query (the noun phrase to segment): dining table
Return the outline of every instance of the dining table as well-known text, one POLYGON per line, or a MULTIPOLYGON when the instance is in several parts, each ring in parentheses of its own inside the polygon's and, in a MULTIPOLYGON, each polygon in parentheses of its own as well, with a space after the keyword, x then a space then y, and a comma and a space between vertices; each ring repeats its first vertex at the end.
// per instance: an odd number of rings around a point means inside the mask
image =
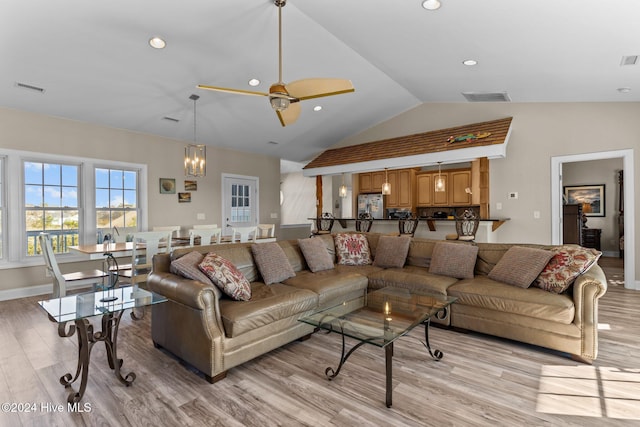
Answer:
POLYGON ((128 257, 132 256, 133 246, 134 242, 106 242, 101 244, 87 244, 83 245, 69 246, 69 250, 76 253, 84 256, 90 260, 100 260, 104 259, 104 254, 109 253, 117 258, 122 257, 128 257))

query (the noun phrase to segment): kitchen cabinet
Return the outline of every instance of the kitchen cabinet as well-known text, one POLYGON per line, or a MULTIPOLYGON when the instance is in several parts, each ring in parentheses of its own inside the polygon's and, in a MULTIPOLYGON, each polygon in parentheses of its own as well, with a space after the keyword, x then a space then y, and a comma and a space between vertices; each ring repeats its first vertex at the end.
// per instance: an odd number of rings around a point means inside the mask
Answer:
POLYGON ((386 196, 385 205, 388 208, 404 208, 413 209, 415 196, 415 178, 416 174, 414 169, 400 169, 398 170, 392 170, 388 171, 388 177, 391 189, 391 194, 386 196))
POLYGON ((382 185, 385 180, 385 175, 384 171, 379 171, 375 172, 368 172, 359 174, 359 193, 380 193, 382 190, 382 185))
POLYGON ((456 170, 442 171, 441 174, 445 184, 445 192, 435 192, 435 180, 439 173, 437 172, 428 172, 417 174, 416 179, 416 192, 417 206, 466 206, 472 204, 471 194, 467 193, 466 188, 471 188, 471 171, 467 169, 462 170, 456 170))

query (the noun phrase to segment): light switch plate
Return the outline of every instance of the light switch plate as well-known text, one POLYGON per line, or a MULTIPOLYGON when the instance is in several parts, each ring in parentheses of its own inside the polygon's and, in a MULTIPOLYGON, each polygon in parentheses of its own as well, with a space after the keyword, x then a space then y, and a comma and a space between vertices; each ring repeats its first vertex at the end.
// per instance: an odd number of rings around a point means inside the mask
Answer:
POLYGON ((277 219, 278 217, 278 213, 271 213, 271 216, 270 214, 271 219, 277 219))
POLYGON ((197 220, 205 220, 206 218, 206 217, 205 213, 197 213, 197 220))
POLYGON ((498 210, 502 210, 502 204, 501 202, 497 202, 496 205, 496 209, 498 210))

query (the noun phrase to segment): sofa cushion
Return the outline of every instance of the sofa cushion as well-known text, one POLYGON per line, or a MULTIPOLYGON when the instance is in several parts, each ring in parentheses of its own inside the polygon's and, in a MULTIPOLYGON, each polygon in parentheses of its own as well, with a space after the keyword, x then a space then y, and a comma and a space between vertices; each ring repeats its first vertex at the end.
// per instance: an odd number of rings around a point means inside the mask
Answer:
POLYGON ((292 277, 296 274, 288 260, 284 251, 276 241, 267 243, 251 244, 251 250, 256 264, 265 284, 277 283, 292 277))
POLYGON ((349 271, 334 269, 313 273, 308 270, 302 271, 294 277, 286 280, 282 283, 296 288, 310 290, 318 295, 318 305, 325 306, 330 303, 338 304, 342 302, 340 299, 350 299, 356 297, 361 297, 366 294, 368 283, 367 277, 354 271, 349 271))
POLYGON ((488 278, 523 288, 528 288, 545 267, 554 254, 551 251, 527 247, 516 246, 512 246, 489 273, 488 278))
POLYGON ((199 281, 206 284, 211 284, 212 282, 210 278, 200 270, 198 266, 202 262, 204 255, 197 251, 193 251, 179 258, 172 261, 170 265, 170 273, 177 274, 190 279, 199 281))
POLYGON ((201 271, 209 277, 211 281, 227 295, 235 300, 245 301, 251 299, 251 289, 250 284, 243 274, 228 260, 215 253, 209 253, 203 258, 202 262, 198 266, 201 271))
POLYGON ((374 260, 373 265, 385 268, 400 268, 404 266, 411 241, 411 236, 381 236, 378 243, 374 260))
POLYGON ((269 285, 259 282, 251 282, 252 297, 250 301, 242 302, 225 299, 219 300, 219 305, 226 336, 232 338, 256 329, 293 316, 298 316, 315 308, 318 303, 318 296, 312 292, 277 283, 269 285))
POLYGON ((367 265, 372 263, 368 241, 364 235, 359 233, 337 233, 334 237, 337 259, 337 264, 348 265, 367 265))
POLYGON ((462 279, 463 278, 473 278, 474 270, 478 249, 475 245, 443 242, 439 242, 434 245, 429 271, 430 273, 462 279))
POLYGON ((550 292, 561 293, 567 290, 578 276, 586 271, 598 260, 602 253, 594 249, 579 247, 581 246, 564 246, 551 249, 553 256, 546 266, 534 282, 533 285, 550 292))
POLYGON ((307 238, 305 239, 299 239, 298 243, 303 254, 306 262, 309 268, 312 272, 333 269, 334 265, 332 258, 326 248, 325 242, 319 238, 307 238))
POLYGON ((474 307, 500 312, 525 316, 542 320, 565 324, 572 324, 575 314, 575 306, 571 296, 564 294, 558 295, 534 287, 526 289, 493 280, 485 276, 477 276, 473 279, 461 280, 448 288, 449 295, 458 298, 454 304, 452 317, 455 317, 455 305, 474 307))
POLYGON ((382 270, 369 275, 369 290, 381 289, 387 287, 392 287, 403 288, 416 291, 427 291, 442 295, 447 295, 447 288, 458 281, 458 279, 451 277, 429 273, 428 268, 413 266, 406 266, 402 268, 394 268, 382 270))

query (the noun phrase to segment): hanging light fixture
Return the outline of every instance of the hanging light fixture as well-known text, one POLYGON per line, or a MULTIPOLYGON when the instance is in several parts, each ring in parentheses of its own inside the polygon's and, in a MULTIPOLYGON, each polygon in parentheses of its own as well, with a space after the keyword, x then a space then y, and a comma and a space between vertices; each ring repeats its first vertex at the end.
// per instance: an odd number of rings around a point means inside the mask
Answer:
POLYGON ((206 175, 206 146, 202 144, 197 144, 196 139, 197 134, 196 109, 196 102, 200 96, 193 94, 188 98, 194 101, 194 117, 193 124, 194 128, 193 133, 193 144, 190 144, 185 147, 184 164, 185 172, 185 176, 202 177, 206 175))
POLYGON ((445 190, 445 179, 442 177, 441 172, 441 162, 438 162, 438 176, 434 179, 435 185, 435 191, 438 192, 444 192, 445 190))
POLYGON ((342 175, 342 183, 339 188, 339 196, 342 198, 346 198, 347 196, 347 186, 345 185, 344 174, 343 172, 342 175))
POLYGON ((390 195, 391 193, 391 187, 388 178, 388 171, 386 167, 385 170, 385 181, 382 185, 382 194, 385 195, 390 195))

